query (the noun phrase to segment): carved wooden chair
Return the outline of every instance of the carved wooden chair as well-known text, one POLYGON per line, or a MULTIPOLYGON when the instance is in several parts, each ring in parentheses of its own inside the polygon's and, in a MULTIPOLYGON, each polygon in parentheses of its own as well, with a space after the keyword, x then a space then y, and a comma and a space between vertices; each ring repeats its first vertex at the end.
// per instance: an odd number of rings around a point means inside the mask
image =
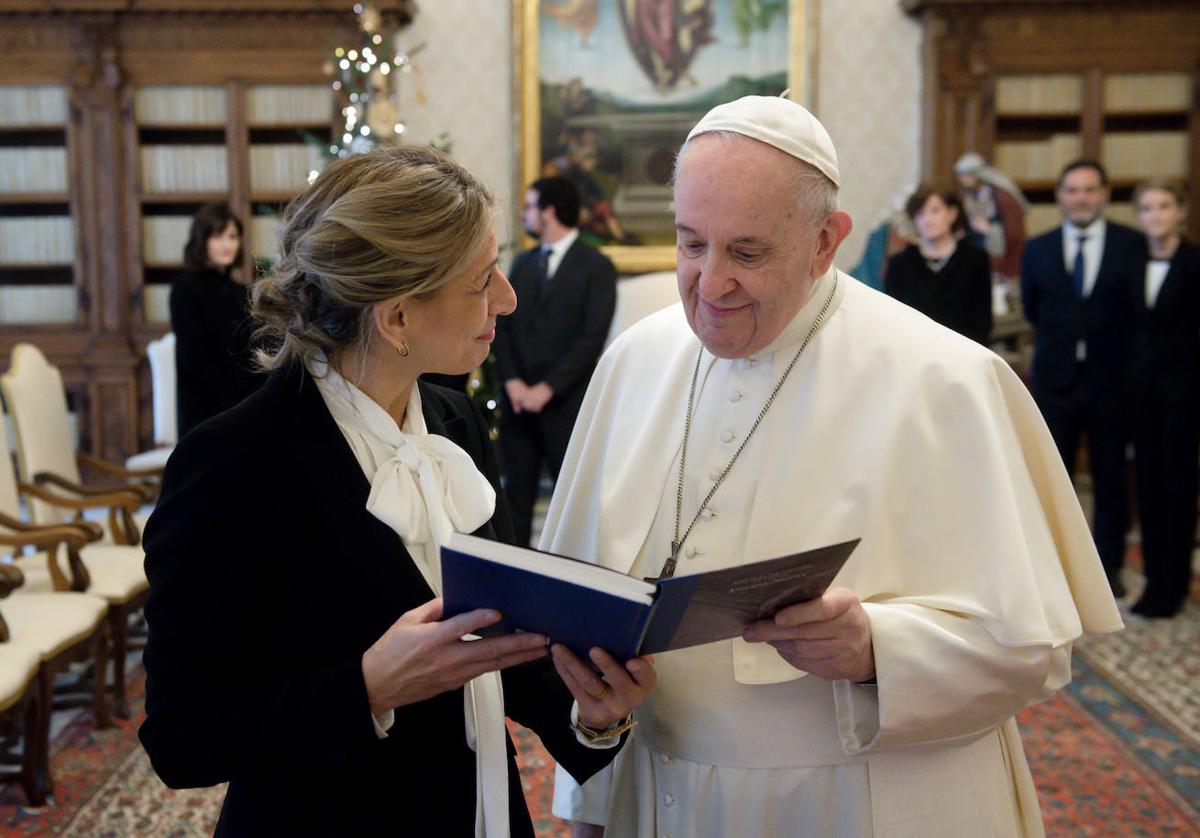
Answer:
POLYGON ((41 524, 58 524, 81 518, 85 510, 108 509, 107 535, 115 544, 136 545, 140 542, 140 528, 134 516, 142 506, 155 500, 161 469, 133 471, 84 453, 76 454, 70 430, 68 411, 61 374, 34 345, 23 343, 14 346, 11 368, 0 379, 0 389, 13 425, 23 494, 31 496, 30 510, 32 521, 41 524), (116 482, 105 485, 83 484, 80 467, 89 468, 116 482))
POLYGON ((128 470, 137 471, 164 467, 178 440, 177 406, 176 397, 175 336, 173 332, 168 332, 162 337, 148 343, 147 352, 151 375, 152 416, 156 448, 129 457, 124 464, 128 470))
MULTIPOLYGON (((105 640, 107 603, 102 599, 82 593, 28 593, 17 590, 23 582, 23 573, 14 565, 0 564, 0 651, 4 646, 31 651, 36 655, 35 687, 31 701, 26 702, 23 721, 24 745, 19 776, 31 804, 42 805, 54 789, 49 763, 49 731, 54 699, 54 677, 66 672, 71 663, 95 661, 95 673, 106 672, 107 644, 105 640)), ((98 727, 111 726, 103 678, 92 678, 91 702, 98 727)), ((1 543, 11 544, 5 535, 1 543)), ((15 729, 5 732, 15 736, 15 729)))
MULTIPOLYGON (((97 543, 104 534, 95 522, 81 521, 46 525, 31 524, 21 520, 18 488, 28 486, 15 480, 9 453, 3 450, 0 454, 0 552, 15 552, 11 564, 22 572, 24 583, 22 594, 85 593, 105 603, 113 667, 113 687, 115 711, 121 718, 129 718, 125 697, 125 658, 129 646, 129 618, 144 605, 149 585, 144 570, 144 555, 140 547, 97 543), (24 556, 17 549, 31 548, 36 552, 24 556)), ((98 665, 97 681, 102 684, 107 679, 107 650, 98 665)))
MULTIPOLYGON (((48 762, 48 734, 42 738, 39 712, 35 705, 39 671, 41 660, 38 651, 31 646, 9 639, 6 625, 0 623, 0 702, 0 777, 19 781, 31 806, 46 803, 46 793, 37 780, 42 765, 48 762), (19 756, 14 753, 21 744, 19 756)), ((7 574, 0 581, 0 597, 7 596, 13 586, 7 574)))

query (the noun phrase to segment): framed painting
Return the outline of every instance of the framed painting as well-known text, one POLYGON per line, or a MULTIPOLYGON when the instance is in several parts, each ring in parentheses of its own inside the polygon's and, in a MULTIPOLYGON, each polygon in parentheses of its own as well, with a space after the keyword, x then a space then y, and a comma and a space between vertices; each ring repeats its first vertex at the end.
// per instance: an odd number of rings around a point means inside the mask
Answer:
POLYGON ((787 89, 795 100, 805 102, 808 0, 514 0, 515 62, 519 108, 518 197, 540 176, 563 175, 576 182, 584 199, 579 228, 585 240, 604 249, 623 274, 674 268, 675 234, 670 203, 674 156, 692 126, 714 105, 749 94, 780 95, 787 89))

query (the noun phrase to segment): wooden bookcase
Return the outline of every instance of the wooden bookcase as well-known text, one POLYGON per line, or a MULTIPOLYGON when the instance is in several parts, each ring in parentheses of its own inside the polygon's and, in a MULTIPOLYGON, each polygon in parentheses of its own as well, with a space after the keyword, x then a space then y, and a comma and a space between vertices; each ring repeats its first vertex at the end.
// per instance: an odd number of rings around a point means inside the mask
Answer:
POLYGON ((132 232, 139 238, 134 254, 140 254, 143 283, 141 312, 145 324, 151 327, 168 324, 169 283, 182 271, 182 250, 188 236, 191 217, 203 203, 226 200, 245 225, 245 261, 238 271, 243 278, 253 276, 256 259, 273 260, 279 213, 307 182, 310 173, 323 165, 322 151, 311 143, 329 144, 332 135, 334 103, 327 83, 249 85, 239 80, 222 86, 152 85, 133 90, 133 123, 127 131, 128 158, 139 163, 130 169, 131 212, 142 221, 132 232))
MULTIPOLYGON (((1026 224, 1031 236, 1061 223, 1054 201, 1055 180, 1062 165, 1079 156, 1101 160, 1109 171, 1114 193, 1109 216, 1132 224, 1132 188, 1149 176, 1185 180, 1194 196, 1200 194, 1200 13, 1194 0, 1144 0, 1135 4, 1118 0, 901 0, 902 7, 920 20, 924 28, 923 177, 950 179, 955 160, 966 151, 978 151, 1017 181, 1034 205, 1026 224)), ((1200 214, 1193 212, 1188 224, 1193 239, 1200 235, 1200 214)))
POLYGON ((74 279, 78 273, 71 193, 69 189, 70 151, 66 88, 61 85, 0 85, 0 326, 23 323, 70 324, 78 319, 74 279))
POLYGON ((207 200, 228 200, 248 229, 243 277, 253 276, 253 254, 272 256, 277 213, 305 185, 310 169, 319 168, 320 153, 301 137, 301 130, 327 143, 333 128, 333 98, 323 69, 333 48, 357 41, 357 20, 345 0, 55 0, 0 0, 0 191, 0 367, 6 367, 14 345, 25 340, 39 346, 61 370, 78 423, 80 449, 118 459, 150 445, 152 437, 146 344, 166 331, 167 284, 179 273, 190 216, 207 200), (36 182, 14 184, 6 155, 47 151, 59 162, 41 161, 36 182))

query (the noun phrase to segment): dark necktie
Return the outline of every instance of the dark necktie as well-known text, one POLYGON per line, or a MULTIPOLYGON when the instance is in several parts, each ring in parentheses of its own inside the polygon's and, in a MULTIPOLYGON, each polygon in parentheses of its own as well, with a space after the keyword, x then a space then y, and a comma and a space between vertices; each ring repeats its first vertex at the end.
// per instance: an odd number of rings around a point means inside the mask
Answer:
POLYGON ((1080 235, 1077 240, 1077 250, 1073 264, 1072 277, 1075 290, 1079 299, 1084 299, 1085 275, 1086 277, 1085 264, 1084 245, 1087 240, 1087 235, 1080 235))
POLYGON ((539 288, 545 285, 549 277, 548 266, 549 268, 550 249, 544 246, 539 248, 536 258, 537 274, 539 281, 539 288))

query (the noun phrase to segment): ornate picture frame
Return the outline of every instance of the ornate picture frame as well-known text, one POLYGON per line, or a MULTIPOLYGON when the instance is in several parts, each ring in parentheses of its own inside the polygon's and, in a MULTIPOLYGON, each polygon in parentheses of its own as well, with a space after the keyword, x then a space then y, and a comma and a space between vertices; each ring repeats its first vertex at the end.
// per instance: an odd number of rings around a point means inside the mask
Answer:
POLYGON ((518 156, 515 194, 521 204, 529 184, 546 174, 562 174, 576 180, 584 194, 581 233, 613 259, 620 273, 631 274, 675 268, 674 233, 670 210, 670 175, 675 153, 691 126, 713 105, 750 93, 777 95, 789 88, 792 99, 808 104, 809 33, 815 0, 513 0, 515 91, 518 107, 518 156))

